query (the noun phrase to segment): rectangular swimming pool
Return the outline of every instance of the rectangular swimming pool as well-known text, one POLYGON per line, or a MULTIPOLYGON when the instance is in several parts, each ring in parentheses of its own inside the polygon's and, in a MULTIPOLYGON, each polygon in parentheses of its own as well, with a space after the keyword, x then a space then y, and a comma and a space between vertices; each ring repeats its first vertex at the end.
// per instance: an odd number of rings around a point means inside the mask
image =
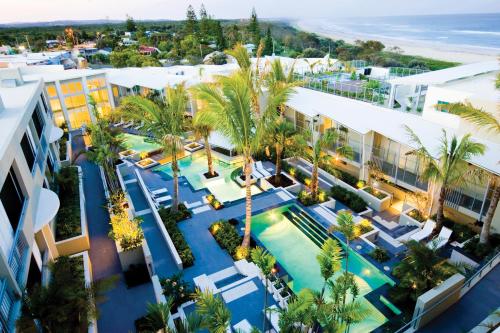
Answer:
MULTIPOLYGON (((252 217, 252 233, 267 249, 277 260, 289 274, 291 278, 290 288, 296 293, 305 288, 320 291, 323 285, 323 280, 320 273, 320 268, 316 257, 325 238, 326 234, 312 224, 316 223, 298 206, 292 204, 270 210, 252 217)), ((387 321, 383 314, 378 310, 362 296, 386 284, 394 285, 393 281, 352 249, 349 250, 349 271, 354 274, 360 291, 359 299, 370 309, 371 315, 361 323, 352 326, 350 332, 369 332, 380 326, 387 321)), ((334 279, 341 274, 337 273, 334 279)))
POLYGON ((160 145, 152 141, 148 138, 144 136, 137 135, 126 133, 121 133, 120 135, 124 140, 124 146, 128 149, 132 149, 140 153, 145 152, 149 152, 160 149, 161 147, 160 145))

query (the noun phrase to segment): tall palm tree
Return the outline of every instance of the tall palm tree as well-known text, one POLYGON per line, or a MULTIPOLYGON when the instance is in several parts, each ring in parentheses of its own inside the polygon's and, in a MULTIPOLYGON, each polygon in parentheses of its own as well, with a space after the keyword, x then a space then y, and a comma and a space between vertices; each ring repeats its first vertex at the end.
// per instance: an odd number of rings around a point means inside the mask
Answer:
MULTIPOLYGON (((345 257, 345 273, 349 273, 349 262, 350 242, 357 237, 356 227, 353 219, 353 215, 348 212, 339 212, 337 216, 337 226, 332 227, 329 231, 337 231, 343 234, 345 238, 346 242, 345 257)), ((346 295, 344 295, 343 303, 345 304, 346 295)), ((347 287, 345 292, 347 294, 347 287)))
POLYGON ((196 304, 196 311, 202 318, 202 327, 207 329, 211 333, 225 333, 230 323, 231 318, 231 314, 221 298, 214 295, 208 291, 200 291, 199 288, 196 292, 195 298, 197 299, 196 304))
MULTIPOLYGON (((323 150, 331 146, 339 140, 339 136, 337 131, 333 129, 327 129, 323 134, 319 134, 318 138, 314 138, 314 134, 312 140, 313 142, 311 150, 307 152, 306 156, 313 165, 310 188, 311 192, 311 198, 316 202, 319 189, 319 178, 318 174, 319 166, 320 162, 328 158, 329 155, 325 154, 323 150)), ((352 149, 348 146, 343 145, 336 148, 336 151, 339 156, 344 156, 350 158, 352 155, 352 149)))
POLYGON ((281 332, 297 333, 302 332, 302 325, 296 325, 297 323, 312 326, 311 312, 314 301, 314 293, 309 289, 305 288, 300 291, 297 296, 292 298, 285 309, 278 308, 279 317, 278 324, 281 332))
POLYGON ((267 309, 268 287, 268 280, 276 263, 276 258, 267 251, 260 247, 257 247, 251 251, 251 256, 252 260, 262 272, 264 276, 265 280, 264 306, 263 310, 264 314, 263 325, 263 332, 266 332, 266 324, 267 322, 266 317, 267 309))
MULTIPOLYGON (((476 108, 469 103, 453 103, 447 106, 449 112, 460 116, 481 128, 483 128, 497 135, 500 135, 500 123, 494 115, 481 109, 476 108)), ((489 242, 491 224, 500 198, 500 177, 493 174, 490 178, 490 182, 489 186, 492 190, 492 194, 489 206, 483 222, 480 237, 480 243, 485 244, 489 242)), ((496 87, 500 89, 500 74, 497 80, 496 87)))
POLYGON ((211 117, 216 125, 216 129, 226 136, 237 150, 243 155, 246 197, 246 216, 245 231, 242 246, 247 248, 250 243, 251 221, 251 189, 252 155, 260 146, 275 114, 276 106, 282 103, 284 97, 269 96, 265 107, 259 107, 260 113, 255 112, 251 82, 251 72, 247 70, 240 70, 227 77, 221 76, 215 78, 215 83, 211 84, 203 83, 193 88, 193 91, 197 97, 207 103, 207 108, 201 117, 211 117))
POLYGON ((307 146, 306 142, 295 128, 293 123, 283 118, 277 118, 271 132, 270 139, 272 140, 271 144, 274 144, 276 155, 276 165, 274 179, 275 184, 280 184, 280 178, 282 170, 282 164, 283 154, 285 150, 291 150, 295 154, 301 154, 305 151, 307 146))
POLYGON ((122 101, 121 109, 126 117, 142 121, 144 125, 141 129, 144 133, 150 133, 155 141, 162 146, 164 152, 170 155, 173 174, 173 181, 174 187, 173 196, 172 212, 177 212, 179 201, 179 183, 178 178, 179 168, 178 163, 179 153, 183 150, 182 136, 184 135, 186 127, 185 121, 186 109, 188 101, 188 95, 184 84, 179 84, 174 87, 167 87, 165 98, 148 99, 140 96, 127 96, 122 101))
POLYGON ((216 175, 213 164, 212 154, 209 142, 209 137, 214 128, 214 123, 208 120, 206 116, 201 116, 203 111, 196 113, 193 118, 192 125, 195 136, 199 138, 203 138, 207 160, 208 171, 208 175, 212 177, 216 175))
MULTIPOLYGON (((265 84, 269 90, 274 91, 284 91, 289 94, 293 93, 292 89, 288 89, 301 85, 301 82, 295 80, 294 73, 295 63, 289 68, 287 74, 279 58, 270 63, 269 71, 265 75, 265 84)), ((285 105, 281 103, 278 107, 280 118, 283 118, 285 111, 285 105)))
POLYGON ((455 135, 449 140, 446 132, 444 129, 436 160, 423 144, 418 136, 406 125, 406 129, 411 141, 417 148, 406 154, 415 155, 423 166, 421 178, 432 181, 437 184, 441 185, 439 193, 436 223, 436 231, 440 230, 443 224, 445 199, 450 190, 458 186, 466 186, 472 183, 482 183, 484 174, 481 169, 469 167, 468 163, 472 157, 484 154, 485 146, 472 140, 470 134, 465 135, 459 140, 455 135))
POLYGON ((323 297, 327 285, 327 281, 333 277, 335 273, 341 269, 342 249, 338 242, 332 238, 328 238, 322 246, 321 250, 316 257, 320 267, 321 274, 324 280, 324 283, 321 292, 320 296, 323 297))

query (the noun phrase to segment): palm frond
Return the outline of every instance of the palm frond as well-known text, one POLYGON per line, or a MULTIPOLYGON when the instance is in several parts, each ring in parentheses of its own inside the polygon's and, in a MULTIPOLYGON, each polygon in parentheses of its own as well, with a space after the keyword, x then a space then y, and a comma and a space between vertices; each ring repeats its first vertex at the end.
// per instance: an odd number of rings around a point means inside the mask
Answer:
POLYGON ((475 108, 470 102, 459 102, 457 103, 451 103, 445 106, 450 113, 457 115, 465 119, 478 126, 487 130, 492 131, 496 133, 500 133, 500 123, 495 115, 491 113, 479 108, 475 108))

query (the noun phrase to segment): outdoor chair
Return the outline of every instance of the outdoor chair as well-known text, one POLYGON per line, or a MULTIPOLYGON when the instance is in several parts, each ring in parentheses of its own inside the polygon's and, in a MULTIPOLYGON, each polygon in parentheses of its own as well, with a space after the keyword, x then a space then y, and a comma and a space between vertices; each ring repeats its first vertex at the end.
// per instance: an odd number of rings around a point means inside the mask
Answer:
POLYGON ((438 236, 435 237, 435 238, 428 242, 427 247, 435 249, 439 249, 446 245, 449 241, 452 233, 452 230, 448 228, 443 226, 438 236))
POLYGON ((436 225, 436 224, 434 221, 430 220, 428 220, 425 224, 422 230, 412 235, 411 238, 412 239, 418 242, 430 236, 436 225))

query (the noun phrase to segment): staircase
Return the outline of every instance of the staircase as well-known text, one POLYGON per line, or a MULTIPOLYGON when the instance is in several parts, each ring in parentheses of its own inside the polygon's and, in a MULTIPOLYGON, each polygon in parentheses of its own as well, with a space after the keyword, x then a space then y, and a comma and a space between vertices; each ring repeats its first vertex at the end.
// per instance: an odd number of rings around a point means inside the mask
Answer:
POLYGON ((292 206, 288 211, 284 212, 284 216, 290 221, 300 230, 312 241, 318 246, 321 247, 325 241, 329 236, 326 230, 322 226, 318 225, 316 221, 303 211, 297 208, 292 206))

